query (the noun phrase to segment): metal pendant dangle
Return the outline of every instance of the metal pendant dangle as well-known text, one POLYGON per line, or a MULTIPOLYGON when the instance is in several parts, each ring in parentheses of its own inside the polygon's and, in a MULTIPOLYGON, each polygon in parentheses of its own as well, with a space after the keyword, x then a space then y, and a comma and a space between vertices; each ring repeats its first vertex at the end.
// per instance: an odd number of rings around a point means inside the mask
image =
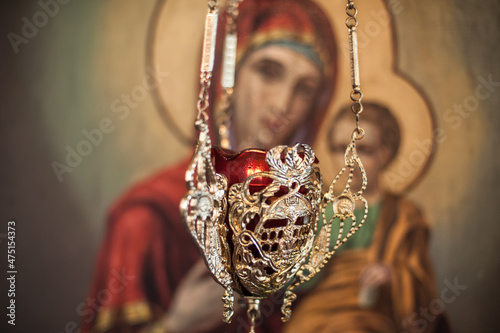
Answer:
POLYGON ((229 250, 226 238, 226 230, 224 224, 227 207, 227 180, 215 172, 211 159, 211 151, 212 147, 209 133, 208 116, 206 112, 209 105, 208 90, 210 86, 214 59, 218 12, 216 1, 210 1, 205 23, 205 31, 200 79, 201 86, 198 103, 198 115, 195 122, 195 127, 199 133, 195 152, 188 167, 185 178, 188 191, 181 201, 180 208, 183 221, 191 234, 201 252, 207 266, 217 282, 227 289, 223 297, 224 305, 224 320, 229 323, 233 314, 233 305, 234 299, 232 287, 233 283, 232 275, 230 273, 229 250))

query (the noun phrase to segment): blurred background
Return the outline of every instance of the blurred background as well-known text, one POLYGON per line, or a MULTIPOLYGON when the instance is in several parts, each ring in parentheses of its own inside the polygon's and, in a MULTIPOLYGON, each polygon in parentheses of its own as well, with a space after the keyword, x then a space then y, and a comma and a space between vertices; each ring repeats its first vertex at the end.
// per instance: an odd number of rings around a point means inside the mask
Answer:
MULTIPOLYGON (((141 88, 148 76, 146 54, 150 21, 157 4, 155 0, 134 1, 62 0, 5 0, 1 2, 0 97, 0 246, 2 271, 7 272, 7 221, 16 221, 16 326, 7 325, 6 316, 2 314, 1 332, 75 332, 82 315, 79 310, 86 299, 95 258, 103 234, 105 211, 116 197, 132 184, 164 166, 185 158, 191 149, 180 142, 162 120, 150 93, 141 88), (116 107, 127 104, 129 112, 119 111, 116 107)), ((445 306, 455 332, 495 332, 500 330, 500 323, 495 319, 500 309, 500 263, 497 256, 500 250, 500 160, 498 148, 500 144, 500 2, 496 0, 476 2, 472 0, 387 0, 388 6, 398 6, 399 10, 393 15, 399 70, 419 86, 432 104, 441 134, 436 154, 426 177, 410 193, 411 198, 423 207, 433 227, 431 253, 437 273, 438 291, 447 287, 447 281, 463 286, 455 300, 445 306)), ((3 310, 8 304, 6 280, 2 279, 0 294, 3 310)), ((161 83, 172 83, 173 78, 164 72, 161 83)))

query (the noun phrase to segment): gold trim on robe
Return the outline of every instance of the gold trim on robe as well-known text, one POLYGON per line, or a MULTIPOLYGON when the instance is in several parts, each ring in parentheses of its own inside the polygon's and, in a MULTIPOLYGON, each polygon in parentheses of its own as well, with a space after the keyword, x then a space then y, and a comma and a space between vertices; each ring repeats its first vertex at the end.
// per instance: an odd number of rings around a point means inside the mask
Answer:
POLYGON ((137 325, 150 322, 154 318, 150 305, 143 301, 125 303, 122 307, 116 308, 106 308, 101 310, 98 315, 94 329, 94 332, 99 333, 108 331, 118 323, 130 325, 137 325))

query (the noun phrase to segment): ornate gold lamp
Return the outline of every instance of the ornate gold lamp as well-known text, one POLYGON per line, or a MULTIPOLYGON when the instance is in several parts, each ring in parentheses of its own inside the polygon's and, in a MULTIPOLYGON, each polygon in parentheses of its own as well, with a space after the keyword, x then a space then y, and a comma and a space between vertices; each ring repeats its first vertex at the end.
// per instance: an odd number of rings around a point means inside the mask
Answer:
MULTIPOLYGON (((266 151, 251 149, 232 155, 225 154, 222 150, 212 147, 206 110, 209 104, 208 91, 211 82, 218 16, 217 1, 210 1, 206 18, 203 53, 201 68, 201 88, 198 104, 198 115, 195 121, 195 126, 199 134, 195 152, 186 174, 187 192, 181 203, 181 213, 185 224, 197 244, 214 279, 226 289, 223 297, 224 305, 224 320, 229 323, 233 314, 234 290, 249 302, 248 313, 253 333, 256 320, 260 314, 259 301, 276 291, 286 288, 282 312, 284 322, 291 316, 291 303, 296 298, 293 289, 319 272, 340 245, 355 233, 365 221, 368 210, 368 206, 363 194, 367 184, 366 174, 356 150, 356 141, 363 137, 364 132, 359 126, 359 116, 362 110, 357 53, 356 18, 357 12, 352 1, 347 1, 347 15, 346 24, 348 28, 351 60, 352 110, 356 117, 356 127, 346 151, 344 166, 332 182, 327 192, 322 194, 322 178, 313 149, 305 144, 297 144, 292 147, 278 146, 266 151), (356 192, 350 188, 356 167, 361 171, 362 185, 356 192), (340 223, 340 228, 333 250, 330 246, 332 223, 340 223), (364 218, 357 222, 353 211, 357 205, 364 207, 364 218), (325 210, 329 203, 333 203, 334 216, 329 221, 325 221, 325 210), (343 238, 344 220, 352 219, 347 235, 343 238), (343 173, 348 173, 346 184, 338 184, 343 173), (317 224, 321 214, 324 220, 323 225, 317 224)), ((236 36, 233 32, 226 40, 225 63, 222 71, 234 79, 235 40, 236 36)), ((224 89, 231 92, 233 81, 223 78, 224 89)), ((233 17, 239 1, 235 0, 229 7, 233 17)))

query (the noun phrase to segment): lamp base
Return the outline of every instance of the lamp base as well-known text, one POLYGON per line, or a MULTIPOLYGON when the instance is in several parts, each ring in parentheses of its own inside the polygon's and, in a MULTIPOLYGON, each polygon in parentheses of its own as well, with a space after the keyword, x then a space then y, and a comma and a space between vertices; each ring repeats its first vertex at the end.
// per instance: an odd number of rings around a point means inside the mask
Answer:
POLYGON ((260 318, 261 314, 260 309, 260 304, 261 298, 249 297, 245 298, 248 304, 247 316, 248 316, 250 323, 250 329, 249 333, 255 333, 255 327, 256 323, 260 318))

